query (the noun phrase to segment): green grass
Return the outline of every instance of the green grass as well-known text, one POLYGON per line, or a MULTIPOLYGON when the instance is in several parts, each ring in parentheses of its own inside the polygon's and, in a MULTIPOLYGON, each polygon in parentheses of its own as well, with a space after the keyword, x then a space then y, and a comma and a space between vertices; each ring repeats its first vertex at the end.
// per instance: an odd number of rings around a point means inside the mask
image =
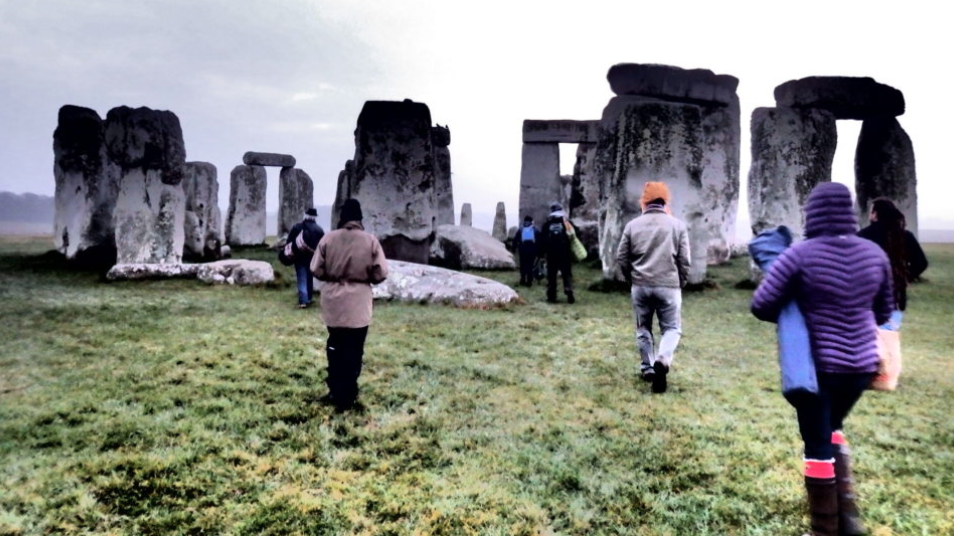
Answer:
MULTIPOLYGON (((528 304, 487 311, 404 304, 376 304, 361 381, 364 412, 339 415, 317 401, 324 392, 324 331, 317 309, 297 310, 291 269, 275 266, 283 278, 265 289, 210 286, 193 281, 105 282, 98 273, 72 271, 46 251, 49 242, 4 238, 0 248, 0 534, 469 534, 796 535, 808 529, 800 473, 800 444, 792 410, 779 395, 773 326, 756 321, 747 311, 751 292, 733 287, 747 272, 744 258, 711 270, 719 288, 684 295, 684 332, 667 395, 655 395, 639 380, 628 296, 582 290, 599 278, 596 270, 578 266, 578 304, 545 304, 540 286, 524 294, 528 304)), ((865 394, 848 421, 863 512, 873 535, 954 535, 954 433, 950 418, 954 388, 951 317, 954 300, 954 246, 928 246, 930 281, 913 287, 904 332, 904 371, 898 392, 865 394)), ((238 255, 271 260, 272 252, 247 249, 238 255)), ((511 285, 518 281, 515 272, 490 275, 511 285)))

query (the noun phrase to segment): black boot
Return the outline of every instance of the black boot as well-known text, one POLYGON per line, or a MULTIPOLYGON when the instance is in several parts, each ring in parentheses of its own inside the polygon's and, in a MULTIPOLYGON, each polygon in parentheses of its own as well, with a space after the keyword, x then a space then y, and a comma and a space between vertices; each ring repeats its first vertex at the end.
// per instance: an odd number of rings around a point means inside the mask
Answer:
POLYGON ((859 536, 865 534, 865 531, 856 502, 856 496, 853 489, 853 478, 851 468, 850 448, 845 444, 835 444, 835 468, 837 488, 839 515, 839 535, 844 536, 859 536))
POLYGON ((835 478, 816 478, 805 476, 805 482, 809 505, 811 528, 810 536, 838 536, 838 497, 835 478))

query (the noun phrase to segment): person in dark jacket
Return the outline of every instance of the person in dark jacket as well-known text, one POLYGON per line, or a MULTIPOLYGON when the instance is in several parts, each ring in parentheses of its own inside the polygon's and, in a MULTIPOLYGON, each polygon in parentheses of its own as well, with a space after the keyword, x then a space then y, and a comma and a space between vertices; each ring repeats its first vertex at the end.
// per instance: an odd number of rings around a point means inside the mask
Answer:
POLYGON ((555 202, 550 205, 551 212, 542 226, 540 234, 540 254, 546 256, 547 272, 547 301, 554 304, 557 300, 556 295, 557 273, 562 274, 564 292, 569 304, 576 303, 572 283, 572 253, 570 249, 570 241, 566 228, 570 223, 561 203, 555 202))
POLYGON ((319 242, 324 235, 324 231, 316 221, 318 211, 314 208, 308 208, 305 213, 303 220, 292 227, 287 236, 286 243, 292 243, 292 250, 294 254, 299 308, 306 308, 313 302, 314 288, 313 278, 309 271, 309 265, 319 242))
POLYGON ((879 245, 886 254, 891 264, 894 294, 897 307, 888 325, 882 327, 896 331, 900 330, 902 314, 906 309, 907 299, 906 289, 909 282, 916 280, 928 268, 928 262, 922 248, 913 233, 905 229, 905 217, 890 199, 878 198, 873 201, 869 217, 871 224, 858 232, 858 236, 872 241, 879 245))
POLYGON ((851 195, 847 187, 838 183, 825 182, 815 186, 805 205, 805 240, 790 247, 779 256, 754 294, 751 307, 753 314, 761 320, 776 322, 783 305, 794 299, 805 317, 818 379, 819 394, 796 405, 799 428, 804 444, 804 471, 813 536, 855 535, 863 533, 852 485, 848 444, 843 431, 844 419, 877 373, 879 362, 876 340, 877 325, 887 321, 895 307, 890 264, 884 252, 875 244, 858 236, 851 195))
POLYGON ((520 284, 528 287, 532 286, 534 264, 536 260, 539 240, 539 232, 533 224, 533 220, 532 216, 527 215, 524 219, 522 228, 518 229, 513 238, 513 249, 518 253, 520 265, 520 284))

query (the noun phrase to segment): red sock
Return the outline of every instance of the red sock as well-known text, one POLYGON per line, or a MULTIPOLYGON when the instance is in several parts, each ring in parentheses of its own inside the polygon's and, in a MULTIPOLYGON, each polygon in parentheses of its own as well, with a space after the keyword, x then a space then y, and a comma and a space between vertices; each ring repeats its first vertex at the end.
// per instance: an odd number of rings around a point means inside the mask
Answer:
POLYGON ((835 479, 834 459, 822 460, 808 459, 804 459, 804 476, 808 478, 823 479, 835 479))

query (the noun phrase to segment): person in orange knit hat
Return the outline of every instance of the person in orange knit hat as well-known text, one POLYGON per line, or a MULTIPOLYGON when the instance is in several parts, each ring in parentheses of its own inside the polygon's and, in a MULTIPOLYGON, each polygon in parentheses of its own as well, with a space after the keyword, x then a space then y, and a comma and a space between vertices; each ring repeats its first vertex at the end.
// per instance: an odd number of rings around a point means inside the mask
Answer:
POLYGON ((653 393, 664 393, 667 388, 667 377, 681 334, 681 290, 688 280, 690 259, 687 225, 671 215, 669 205, 671 196, 667 185, 662 182, 646 182, 640 201, 643 213, 625 226, 617 251, 617 262, 625 280, 630 283, 633 312, 636 326, 636 344, 641 357, 641 375, 643 380, 651 382, 653 393), (658 349, 654 345, 652 326, 654 316, 658 317, 661 333, 658 349))

